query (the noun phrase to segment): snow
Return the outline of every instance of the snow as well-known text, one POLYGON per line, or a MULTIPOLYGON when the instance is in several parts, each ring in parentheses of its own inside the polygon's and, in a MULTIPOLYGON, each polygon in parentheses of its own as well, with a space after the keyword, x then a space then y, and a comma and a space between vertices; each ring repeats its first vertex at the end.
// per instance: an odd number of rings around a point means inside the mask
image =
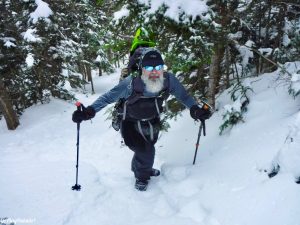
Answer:
POLYGON ((241 110, 241 104, 242 106, 241 101, 241 99, 239 98, 235 101, 234 101, 232 105, 227 104, 227 105, 224 106, 225 111, 230 113, 234 111, 235 112, 240 112, 241 110))
POLYGON ((95 60, 95 62, 101 62, 101 56, 99 55, 98 54, 95 60))
MULTIPOLYGON (((184 111, 176 120, 170 121, 171 127, 168 133, 164 132, 156 145, 156 156, 155 167, 161 169, 161 176, 152 178, 146 192, 140 192, 134 189, 134 178, 130 168, 132 153, 128 148, 122 145, 120 135, 111 128, 104 110, 99 112, 92 122, 82 122, 80 132, 79 183, 83 188, 80 192, 72 191, 71 188, 75 183, 76 143, 76 125, 71 120, 71 114, 76 108, 73 104, 54 99, 48 104, 33 106, 27 109, 20 119, 21 125, 14 131, 8 131, 3 120, 0 121, 1 159, 0 182, 0 218, 19 219, 26 219, 34 224, 49 225, 109 224, 114 225, 184 225, 263 225, 267 224, 278 225, 300 225, 300 185, 295 183, 295 179, 300 173, 299 161, 300 125, 299 98, 295 99, 288 94, 288 86, 277 80, 279 71, 248 79, 254 92, 250 92, 250 102, 247 112, 244 116, 245 123, 238 124, 223 136, 219 136, 219 127, 222 121, 223 107, 231 101, 226 91, 217 99, 218 111, 206 122, 207 136, 201 136, 196 165, 192 165, 199 125, 190 118, 188 110, 184 111), (275 162, 279 163, 282 168, 278 175, 270 179, 265 171, 275 162)), ((101 94, 105 92, 118 82, 119 70, 114 75, 94 76, 96 95, 77 94, 77 98, 86 105, 90 104, 101 94)), ((289 73, 295 73, 293 69, 289 66, 289 73)), ((295 65, 299 68, 300 62, 295 65)))
POLYGON ((4 43, 4 46, 8 48, 12 47, 16 47, 16 44, 14 43, 12 43, 16 41, 15 38, 9 37, 3 37, 5 38, 0 38, 0 41, 1 39, 4 43))
POLYGON ((284 33, 283 36, 282 43, 286 48, 290 43, 291 41, 288 35, 289 31, 293 30, 292 29, 292 25, 293 26, 291 23, 291 21, 290 23, 286 17, 285 20, 285 24, 283 29, 284 33))
POLYGON ((114 13, 114 20, 118 21, 120 19, 123 17, 127 17, 129 14, 129 10, 127 9, 127 5, 125 5, 121 8, 122 9, 114 13))
POLYGON ((291 81, 294 82, 300 81, 300 74, 295 73, 293 74, 292 75, 291 81))
POLYGON ((30 28, 24 33, 23 34, 24 41, 25 39, 28 42, 40 42, 42 41, 40 37, 37 36, 39 35, 34 34, 38 31, 36 29, 32 29, 30 28))
MULTIPOLYGON (((196 16, 202 16, 202 14, 208 11, 208 7, 205 0, 189 0, 187 5, 186 1, 176 0, 171 1, 165 0, 154 0, 150 1, 146 0, 138 0, 140 3, 150 7, 148 11, 149 14, 154 14, 162 5, 166 5, 168 8, 165 14, 165 16, 166 16, 176 21, 179 21, 179 15, 184 11, 187 15, 192 16, 193 20, 196 16)), ((203 19, 208 18, 203 16, 203 19)))
POLYGON ((259 48, 258 51, 262 54, 266 54, 264 55, 268 56, 272 53, 273 49, 271 48, 259 48))
POLYGON ((233 33, 228 34, 228 38, 233 40, 242 38, 243 33, 241 32, 243 31, 239 31, 233 34, 233 33))
POLYGON ((26 61, 25 59, 28 68, 30 68, 34 65, 34 61, 33 54, 29 53, 26 58, 26 61))
POLYGON ((35 0, 37 7, 35 10, 35 11, 30 14, 30 18, 31 18, 33 23, 35 24, 38 20, 40 18, 47 19, 51 14, 52 16, 53 12, 49 7, 49 5, 45 2, 41 0, 35 0))
POLYGON ((254 42, 249 40, 244 44, 246 45, 242 46, 237 45, 237 48, 240 53, 240 55, 242 58, 242 63, 243 67, 247 67, 246 66, 248 63, 250 58, 253 58, 253 51, 252 53, 251 49, 254 44, 254 42))
POLYGON ((6 41, 4 45, 5 46, 8 48, 12 47, 16 47, 17 46, 13 43, 9 41, 6 41))
POLYGON ((295 93, 299 93, 300 91, 300 74, 298 73, 293 73, 291 79, 291 88, 294 94, 295 93))

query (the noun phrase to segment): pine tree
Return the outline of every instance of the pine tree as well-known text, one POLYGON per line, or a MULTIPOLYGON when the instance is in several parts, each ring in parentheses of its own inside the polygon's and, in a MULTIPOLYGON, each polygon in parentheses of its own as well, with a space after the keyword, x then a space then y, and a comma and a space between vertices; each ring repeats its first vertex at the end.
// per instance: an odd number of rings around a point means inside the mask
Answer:
POLYGON ((0 82, 0 114, 3 114, 7 124, 8 129, 16 129, 19 123, 17 113, 20 113, 22 110, 22 106, 21 96, 23 95, 16 91, 20 84, 19 74, 20 74, 25 63, 24 58, 23 46, 21 45, 22 40, 17 21, 21 17, 20 13, 21 9, 21 3, 17 2, 7 1, 2 1, 0 4, 0 11, 2 12, 0 16, 0 27, 2 32, 0 34, 0 75, 1 73, 0 82))
POLYGON ((104 43, 107 38, 106 29, 101 29, 107 25, 106 17, 99 7, 97 7, 93 1, 66 1, 63 5, 58 1, 49 2, 49 4, 43 1, 28 0, 20 2, 16 1, 1 1, 1 10, 1 30, 5 30, 0 35, 1 50, 0 55, 1 60, 0 64, 1 80, 2 84, 1 91, 6 93, 11 104, 5 104, 6 106, 11 105, 15 111, 19 114, 23 112, 25 108, 37 103, 46 103, 53 97, 69 100, 74 98, 66 88, 69 84, 72 88, 81 87, 85 82, 81 76, 88 74, 88 80, 92 82, 90 70, 97 67, 94 62, 98 55, 102 54, 102 59, 101 63, 103 70, 112 70, 109 62, 103 53, 104 43), (39 16, 35 14, 40 4, 43 4, 43 9, 48 10, 48 16, 39 16))

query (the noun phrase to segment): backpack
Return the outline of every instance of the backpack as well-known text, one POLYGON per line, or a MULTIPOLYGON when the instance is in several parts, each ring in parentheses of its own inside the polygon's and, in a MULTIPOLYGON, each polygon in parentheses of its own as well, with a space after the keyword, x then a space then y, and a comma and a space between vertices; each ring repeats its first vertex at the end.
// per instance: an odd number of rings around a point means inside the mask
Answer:
MULTIPOLYGON (((160 117, 160 115, 164 110, 163 106, 163 102, 166 101, 169 96, 169 77, 167 72, 164 72, 164 84, 163 88, 157 96, 153 97, 147 97, 143 96, 144 89, 144 85, 142 80, 140 76, 133 77, 132 82, 132 94, 126 100, 122 99, 115 105, 114 116, 112 123, 113 128, 117 131, 119 130, 121 125, 121 121, 124 120, 135 122, 144 121, 151 121, 155 120, 160 117)), ((165 104, 166 108, 167 110, 167 104, 165 104)))
MULTIPOLYGON (((169 77, 168 73, 164 72, 164 83, 163 88, 160 92, 158 96, 152 97, 147 97, 143 96, 144 88, 144 84, 141 78, 141 74, 142 72, 141 68, 143 57, 150 51, 155 51, 160 52, 157 50, 152 48, 138 47, 132 55, 129 62, 128 68, 130 68, 132 72, 127 74, 132 74, 132 86, 133 90, 131 96, 127 99, 121 99, 117 102, 113 111, 112 127, 117 131, 121 130, 122 121, 129 121, 134 122, 135 128, 147 142, 149 141, 145 136, 150 136, 150 141, 154 141, 157 137, 160 129, 160 115, 163 111, 163 102, 168 98, 169 94, 169 77)), ((167 109, 167 103, 166 106, 167 109)))
POLYGON ((139 73, 139 63, 142 55, 148 47, 138 47, 132 55, 130 56, 129 61, 127 67, 122 69, 121 72, 120 81, 124 79, 130 74, 134 75, 138 75, 139 73))

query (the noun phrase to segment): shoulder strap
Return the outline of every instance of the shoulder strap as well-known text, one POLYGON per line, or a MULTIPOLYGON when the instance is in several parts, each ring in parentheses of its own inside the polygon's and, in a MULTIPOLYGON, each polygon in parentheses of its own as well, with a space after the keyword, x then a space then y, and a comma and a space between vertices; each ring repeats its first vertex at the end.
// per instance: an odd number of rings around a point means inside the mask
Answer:
POLYGON ((133 88, 133 92, 137 93, 138 94, 143 94, 144 88, 144 84, 140 76, 136 76, 138 77, 134 77, 132 81, 133 88))
POLYGON ((138 75, 137 77, 133 77, 132 80, 132 93, 127 100, 127 104, 132 104, 138 100, 143 94, 144 88, 144 84, 140 77, 138 75))
POLYGON ((161 96, 165 99, 167 99, 169 97, 170 93, 169 87, 170 87, 169 75, 168 72, 164 72, 163 77, 164 75, 164 85, 162 90, 160 91, 159 96, 161 96))

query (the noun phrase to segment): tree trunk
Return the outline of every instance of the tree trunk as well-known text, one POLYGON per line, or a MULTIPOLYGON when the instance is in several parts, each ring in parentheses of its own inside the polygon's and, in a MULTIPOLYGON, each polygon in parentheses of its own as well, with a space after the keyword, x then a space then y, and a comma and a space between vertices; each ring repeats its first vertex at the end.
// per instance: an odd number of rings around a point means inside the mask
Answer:
POLYGON ((280 8, 277 19, 277 30, 278 34, 276 40, 276 46, 274 47, 281 48, 283 44, 284 31, 285 23, 285 19, 287 11, 287 5, 283 4, 280 8))
POLYGON ((86 77, 84 65, 80 62, 77 62, 78 70, 81 75, 82 73, 82 77, 85 82, 87 79, 86 77))
POLYGON ((99 68, 99 76, 102 76, 102 71, 101 66, 97 67, 99 68))
POLYGON ((208 97, 208 101, 210 105, 214 108, 215 108, 215 95, 217 94, 217 90, 221 76, 221 63, 224 55, 225 49, 225 47, 221 44, 216 44, 215 51, 212 57, 211 66, 210 64, 209 73, 209 78, 208 97))
POLYGON ((91 72, 91 68, 90 65, 85 65, 86 70, 88 78, 88 82, 89 80, 91 82, 92 94, 94 94, 95 93, 94 88, 92 76, 91 72))
POLYGON ((195 86, 195 90, 191 90, 194 92, 197 90, 199 90, 201 95, 205 96, 206 86, 207 88, 207 83, 204 78, 203 73, 204 75, 204 66, 200 66, 199 68, 198 66, 197 73, 197 80, 195 84, 196 84, 195 86))
POLYGON ((229 88, 230 84, 230 60, 231 62, 230 58, 230 54, 228 46, 225 51, 225 61, 226 75, 225 80, 224 84, 225 82, 225 87, 226 89, 229 88))
POLYGON ((6 121, 7 127, 10 130, 15 130, 20 123, 16 113, 13 109, 13 106, 11 102, 8 94, 4 85, 2 81, 0 81, 0 110, 3 114, 6 121))
POLYGON ((88 64, 84 64, 84 70, 85 76, 88 82, 92 81, 91 80, 91 74, 89 72, 89 65, 88 64))

